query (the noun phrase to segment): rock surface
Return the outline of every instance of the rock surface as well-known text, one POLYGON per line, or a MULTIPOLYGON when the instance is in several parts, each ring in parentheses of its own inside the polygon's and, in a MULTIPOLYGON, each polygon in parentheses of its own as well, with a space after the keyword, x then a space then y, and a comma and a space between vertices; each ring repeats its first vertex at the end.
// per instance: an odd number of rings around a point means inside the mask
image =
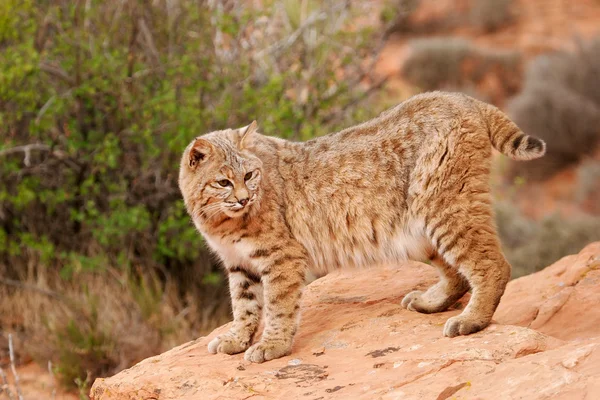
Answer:
POLYGON ((426 315, 404 310, 399 305, 403 295, 415 289, 423 289, 437 280, 435 270, 427 265, 411 262, 398 267, 386 266, 376 269, 331 274, 312 283, 305 291, 301 326, 290 356, 258 365, 245 362, 242 354, 233 356, 208 354, 206 347, 211 338, 228 329, 227 324, 208 335, 147 360, 111 378, 97 380, 90 393, 93 400, 128 399, 381 399, 585 399, 600 398, 600 253, 600 242, 588 246, 577 255, 567 257, 540 272, 511 282, 494 317, 496 322, 483 331, 469 336, 450 339, 442 337, 442 328, 446 319, 459 313, 465 298, 452 310, 438 314, 426 315))

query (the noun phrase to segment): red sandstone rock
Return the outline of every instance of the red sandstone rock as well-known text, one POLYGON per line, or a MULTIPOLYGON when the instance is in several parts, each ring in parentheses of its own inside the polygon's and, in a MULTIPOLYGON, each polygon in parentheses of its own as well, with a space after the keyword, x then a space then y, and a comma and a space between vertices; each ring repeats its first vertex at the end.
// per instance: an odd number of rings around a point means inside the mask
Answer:
POLYGON ((400 266, 331 274, 310 284, 304 294, 302 321, 291 356, 261 364, 251 364, 244 361, 243 356, 211 355, 206 350, 207 343, 216 335, 228 329, 226 324, 208 335, 147 360, 110 378, 96 380, 91 392, 93 400, 130 399, 394 399, 585 399, 600 398, 600 242, 589 246, 578 255, 565 258, 541 272, 511 282, 495 316, 497 323, 474 335, 450 339, 442 336, 443 325, 447 318, 460 313, 457 309, 438 314, 426 315, 404 310, 399 305, 402 296, 414 289, 427 287, 437 279, 434 269, 424 264, 411 262, 400 266))
POLYGON ((541 271, 510 282, 494 317, 498 323, 525 326, 563 340, 570 340, 600 337, 600 241, 589 245, 577 255, 567 256, 541 271))

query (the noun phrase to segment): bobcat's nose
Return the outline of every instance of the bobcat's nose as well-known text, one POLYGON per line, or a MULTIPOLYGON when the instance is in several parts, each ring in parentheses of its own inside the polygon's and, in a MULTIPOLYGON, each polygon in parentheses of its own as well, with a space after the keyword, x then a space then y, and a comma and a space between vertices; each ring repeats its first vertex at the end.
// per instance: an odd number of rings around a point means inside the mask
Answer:
POLYGON ((247 198, 241 198, 243 199, 239 199, 238 202, 240 204, 243 206, 244 206, 248 203, 249 199, 247 198))

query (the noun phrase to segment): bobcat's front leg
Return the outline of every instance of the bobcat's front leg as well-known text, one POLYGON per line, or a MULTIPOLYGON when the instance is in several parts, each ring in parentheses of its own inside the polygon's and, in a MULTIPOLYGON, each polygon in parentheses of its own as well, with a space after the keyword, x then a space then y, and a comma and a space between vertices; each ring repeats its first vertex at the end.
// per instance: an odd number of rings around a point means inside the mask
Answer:
POLYGON ((226 334, 220 335, 215 338, 209 343, 208 348, 210 353, 218 353, 235 354, 245 351, 249 347, 258 326, 261 317, 263 293, 262 292, 262 285, 260 277, 250 271, 238 266, 227 268, 234 320, 230 329, 226 334))
POLYGON ((245 353, 245 359, 249 361, 259 363, 281 357, 290 354, 293 340, 297 327, 301 293, 305 283, 305 276, 307 261, 304 251, 299 245, 290 243, 286 245, 278 245, 271 248, 257 250, 252 255, 260 260, 262 280, 264 287, 264 299, 265 327, 260 341, 249 348, 245 353))

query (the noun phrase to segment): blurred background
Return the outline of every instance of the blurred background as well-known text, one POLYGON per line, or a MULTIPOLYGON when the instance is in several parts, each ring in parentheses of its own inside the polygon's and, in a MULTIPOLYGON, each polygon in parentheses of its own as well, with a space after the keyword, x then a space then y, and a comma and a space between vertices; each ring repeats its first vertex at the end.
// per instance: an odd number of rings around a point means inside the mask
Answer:
POLYGON ((514 277, 532 273, 600 238, 600 0, 376 0, 372 1, 260 0, 1 0, 0 11, 0 366, 11 381, 8 335, 14 343, 14 362, 24 398, 85 398, 94 378, 113 374, 137 362, 206 333, 231 318, 225 278, 187 216, 177 187, 178 159, 191 138, 215 129, 244 126, 256 118, 263 133, 302 141, 358 123, 419 92, 431 90, 460 91, 498 106, 508 113, 526 133, 545 139, 549 154, 541 160, 517 164, 495 154, 492 182, 503 248, 513 267, 514 277))

